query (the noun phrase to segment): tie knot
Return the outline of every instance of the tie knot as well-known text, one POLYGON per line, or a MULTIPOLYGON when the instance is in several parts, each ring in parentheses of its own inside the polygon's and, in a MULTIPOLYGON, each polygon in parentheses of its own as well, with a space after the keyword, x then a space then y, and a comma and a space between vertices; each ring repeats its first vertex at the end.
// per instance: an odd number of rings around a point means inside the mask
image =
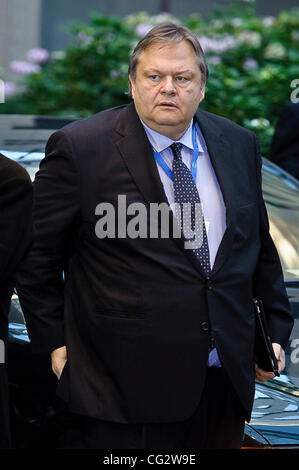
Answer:
POLYGON ((178 142, 174 142, 176 143, 173 143, 170 147, 172 150, 175 158, 180 158, 181 156, 182 143, 178 142))

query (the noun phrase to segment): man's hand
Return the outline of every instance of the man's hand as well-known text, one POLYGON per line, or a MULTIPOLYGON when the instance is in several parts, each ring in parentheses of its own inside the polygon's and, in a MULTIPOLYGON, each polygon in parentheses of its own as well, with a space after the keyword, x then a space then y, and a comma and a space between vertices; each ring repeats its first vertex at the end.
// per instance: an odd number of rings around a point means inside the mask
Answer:
POLYGON ((64 346, 52 351, 51 355, 52 365, 52 370, 59 380, 62 373, 64 367, 67 361, 67 355, 66 346, 64 346))
MULTIPOLYGON (((281 346, 277 343, 272 343, 273 348, 278 364, 278 369, 280 373, 284 368, 285 366, 285 355, 284 351, 281 346)), ((255 364, 255 371, 256 379, 260 382, 264 382, 268 380, 273 379, 276 375, 272 372, 267 372, 259 368, 257 364, 255 364)))

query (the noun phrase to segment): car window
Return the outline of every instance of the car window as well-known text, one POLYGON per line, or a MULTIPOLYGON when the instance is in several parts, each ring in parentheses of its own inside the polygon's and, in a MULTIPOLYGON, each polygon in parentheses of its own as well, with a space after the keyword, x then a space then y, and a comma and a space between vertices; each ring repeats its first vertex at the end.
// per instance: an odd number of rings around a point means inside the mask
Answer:
POLYGON ((23 162, 23 164, 20 160, 18 163, 19 163, 26 169, 29 174, 32 181, 34 180, 35 176, 35 175, 39 169, 39 162, 23 162))
POLYGON ((269 161, 264 158, 263 165, 263 195, 265 200, 270 221, 270 232, 279 254, 284 274, 285 279, 299 279, 299 181, 297 180, 269 161))

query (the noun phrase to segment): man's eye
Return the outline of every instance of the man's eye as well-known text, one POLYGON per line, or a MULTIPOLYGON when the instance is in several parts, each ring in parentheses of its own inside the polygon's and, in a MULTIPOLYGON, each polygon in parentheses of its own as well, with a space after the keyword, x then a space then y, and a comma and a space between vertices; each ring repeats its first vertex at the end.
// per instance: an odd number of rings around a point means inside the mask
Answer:
POLYGON ((187 78, 181 76, 177 76, 179 77, 176 77, 177 81, 182 83, 187 81, 187 78))
POLYGON ((153 81, 157 81, 159 78, 159 76, 157 75, 152 75, 148 77, 153 81))

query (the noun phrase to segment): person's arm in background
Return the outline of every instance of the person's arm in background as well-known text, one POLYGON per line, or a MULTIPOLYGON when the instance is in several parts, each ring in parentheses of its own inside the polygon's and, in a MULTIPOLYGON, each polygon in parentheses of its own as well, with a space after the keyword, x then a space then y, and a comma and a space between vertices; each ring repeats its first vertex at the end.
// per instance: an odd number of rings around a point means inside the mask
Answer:
POLYGON ((299 103, 292 103, 290 102, 283 110, 277 123, 271 145, 270 154, 270 160, 275 163, 295 177, 299 180, 299 135, 298 131, 299 125, 299 103))
POLYGON ((32 205, 33 192, 31 180, 26 170, 16 163, 0 154, 0 284, 8 280, 17 264, 23 255, 30 241, 31 229, 32 205))
POLYGON ((45 157, 41 163, 34 182, 33 239, 31 249, 21 264, 17 274, 17 289, 24 314, 33 351, 40 352, 44 351, 51 352, 53 372, 59 377, 66 360, 66 353, 64 331, 64 281, 63 276, 65 257, 73 234, 74 224, 79 212, 79 174, 74 158, 72 145, 64 131, 58 131, 51 136, 47 144, 45 157))
POLYGON ((8 348, 8 321, 9 309, 14 286, 13 279, 13 275, 17 265, 22 257, 30 241, 31 229, 32 202, 33 190, 29 175, 20 165, 0 154, 0 338, 1 342, 0 373, 0 449, 7 449, 11 447, 11 443, 9 419, 8 388, 7 365, 6 357, 8 348))
MULTIPOLYGON (((253 285, 253 293, 256 298, 262 299, 269 327, 270 336, 272 341, 275 354, 278 361, 279 371, 281 372, 285 365, 285 358, 284 351, 287 345, 294 321, 288 299, 283 276, 282 268, 277 250, 269 232, 269 222, 267 212, 262 193, 262 160, 258 142, 256 137, 253 133, 257 167, 257 188, 259 201, 260 225, 260 234, 261 246, 260 257, 254 274, 253 285)), ((260 381, 268 380, 274 377, 273 373, 264 371, 256 366, 256 378, 260 381)))

